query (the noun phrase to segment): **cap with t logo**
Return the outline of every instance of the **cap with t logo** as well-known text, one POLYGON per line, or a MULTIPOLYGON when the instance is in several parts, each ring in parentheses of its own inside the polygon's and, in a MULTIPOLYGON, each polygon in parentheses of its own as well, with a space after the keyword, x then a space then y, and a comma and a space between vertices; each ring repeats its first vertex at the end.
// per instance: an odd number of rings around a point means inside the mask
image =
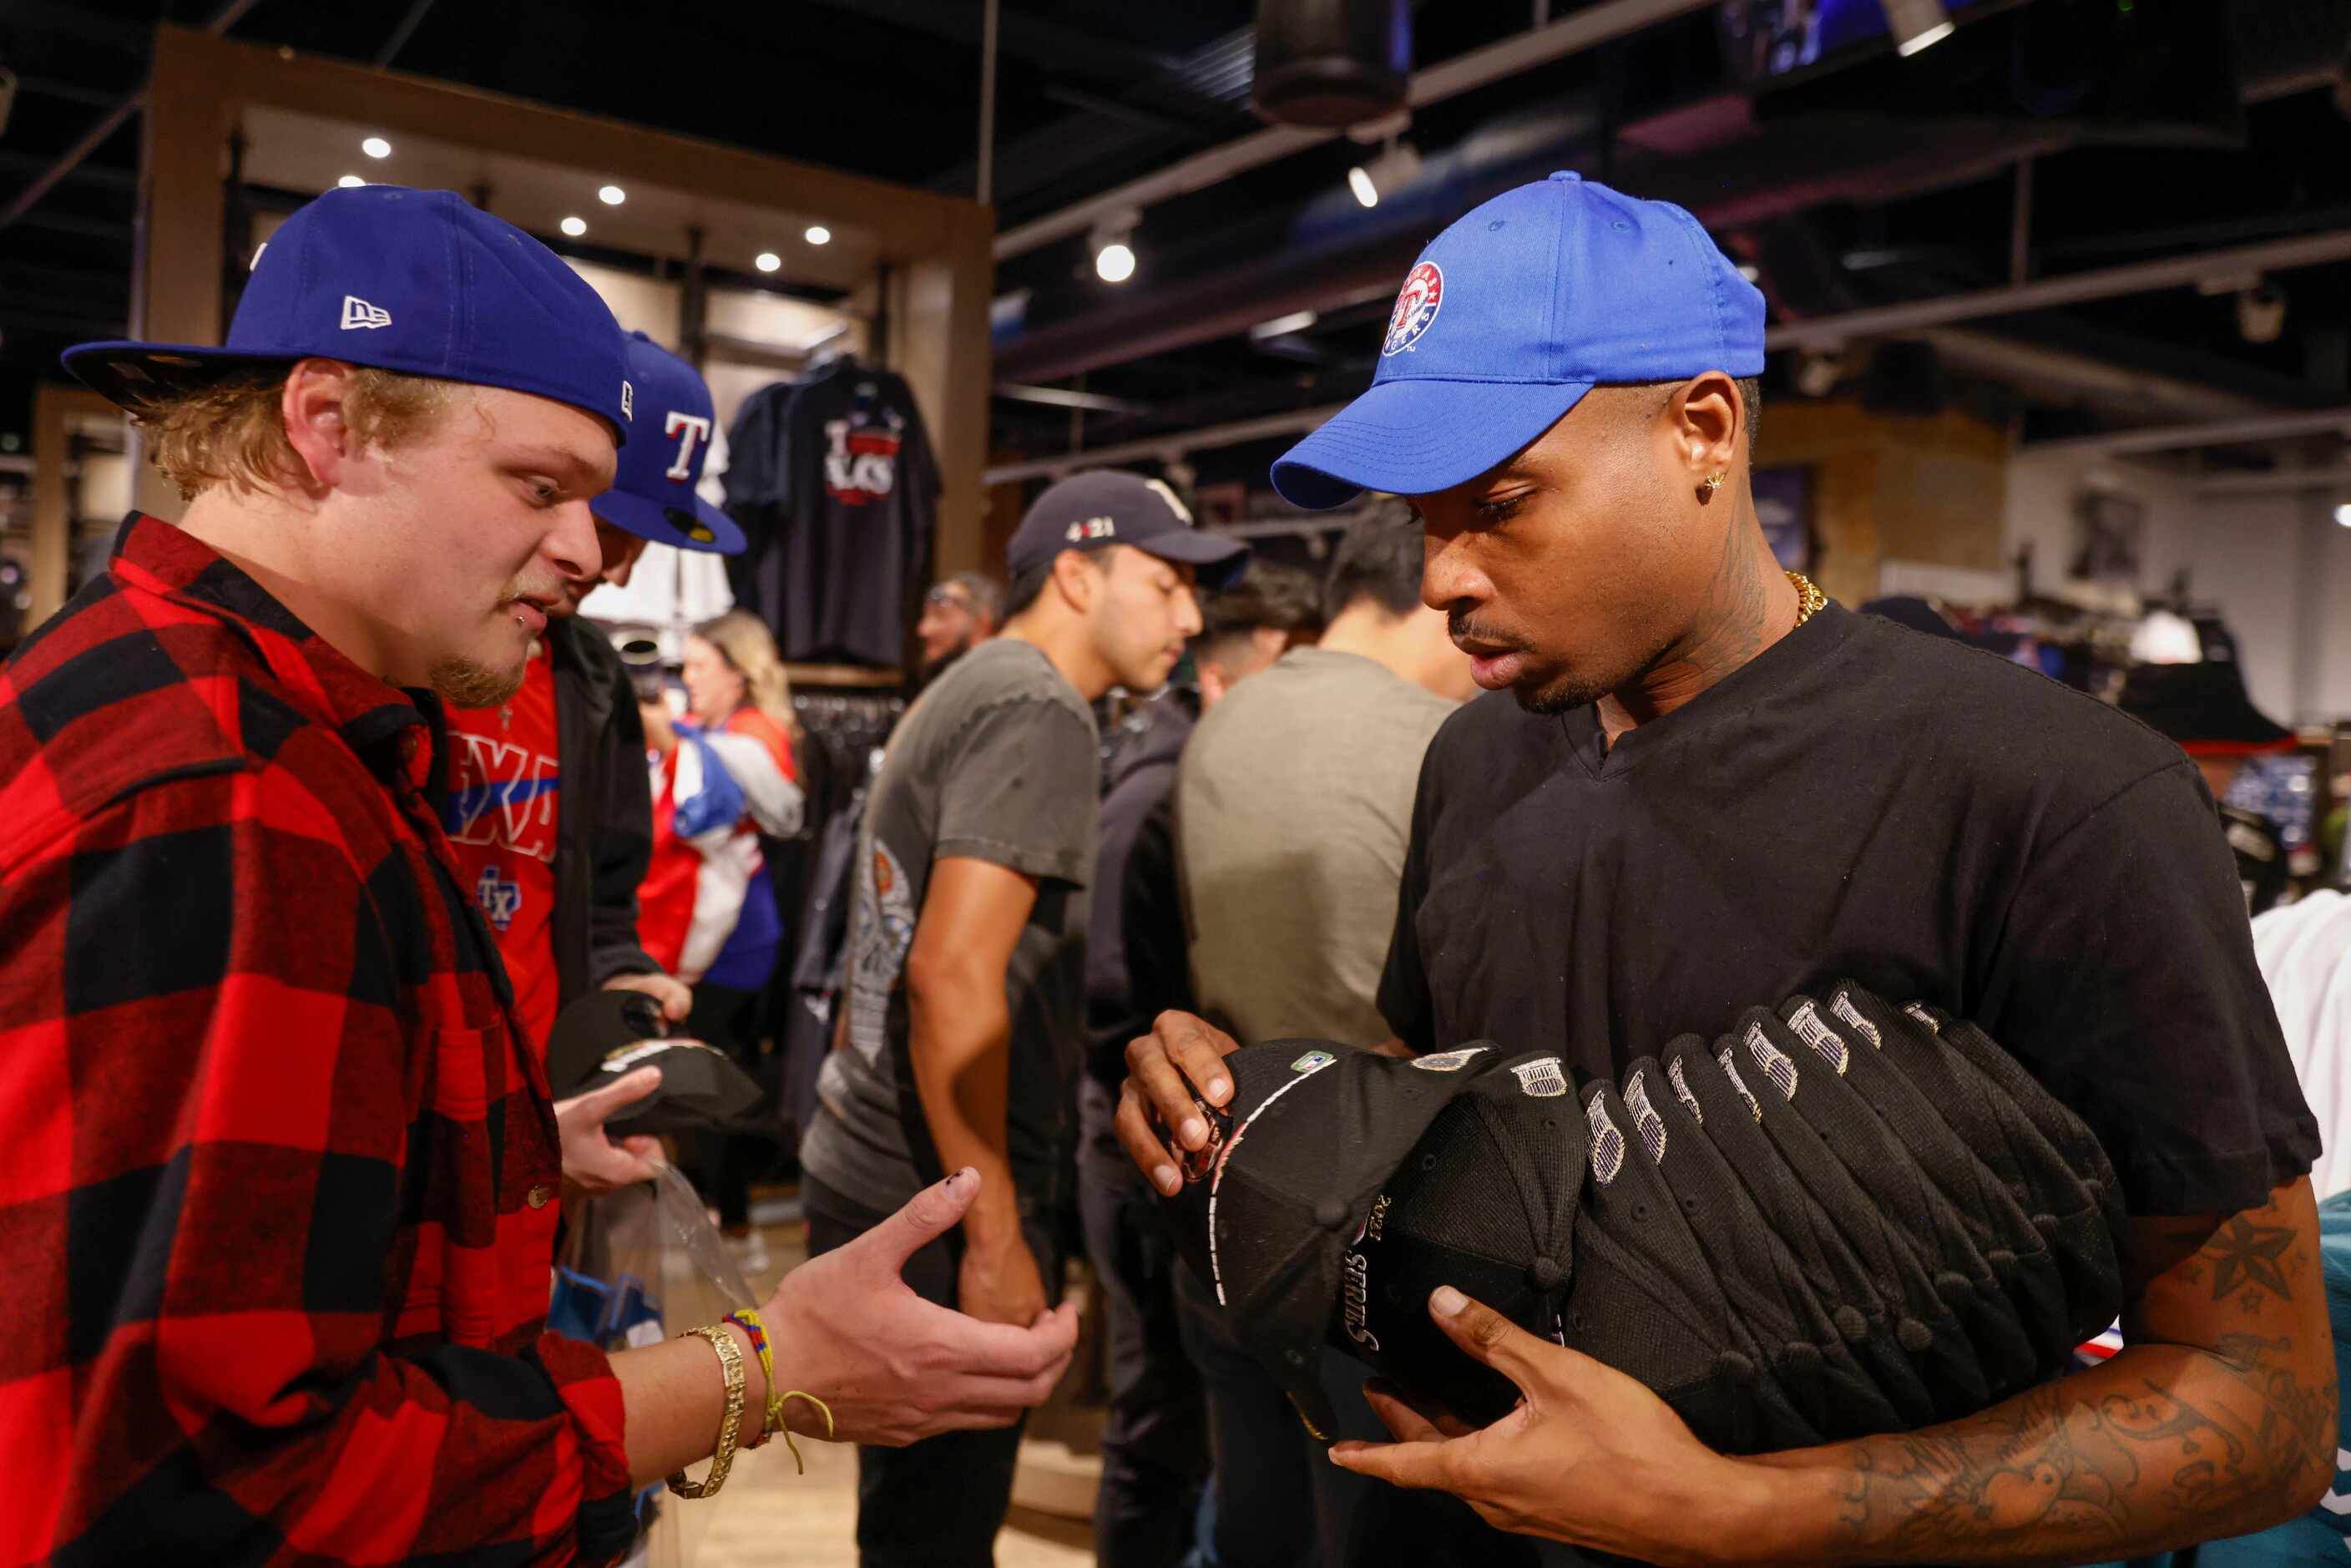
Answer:
POLYGON ((1468 213, 1432 241, 1408 274, 1389 320, 1372 387, 1273 464, 1272 485, 1290 502, 1311 509, 1341 506, 1364 489, 1420 496, 1484 475, 1543 434, 1596 384, 1678 382, 1712 370, 1744 378, 1764 370, 1764 300, 1687 212, 1668 203, 1634 199, 1568 172, 1506 192, 1468 213))
POLYGON ((602 417, 624 444, 635 426, 622 337, 610 309, 590 286, 538 240, 447 192, 370 185, 329 191, 288 216, 258 254, 225 343, 215 346, 109 340, 78 345, 62 356, 67 370, 115 402, 130 408, 204 385, 239 367, 313 357, 541 395, 602 417))
POLYGON ((628 375, 640 437, 621 452, 613 487, 592 501, 594 516, 643 538, 688 550, 733 554, 747 549, 747 538, 731 517, 696 495, 715 429, 714 404, 706 385, 692 366, 640 331, 627 335, 628 375))

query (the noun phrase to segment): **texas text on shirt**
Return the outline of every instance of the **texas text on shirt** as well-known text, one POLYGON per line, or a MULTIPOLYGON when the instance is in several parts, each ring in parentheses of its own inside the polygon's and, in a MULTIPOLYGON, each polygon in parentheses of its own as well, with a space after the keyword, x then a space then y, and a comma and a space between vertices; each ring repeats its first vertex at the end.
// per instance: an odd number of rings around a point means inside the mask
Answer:
POLYGON ((446 710, 451 793, 442 803, 442 817, 461 870, 461 880, 497 938, 529 1042, 543 1051, 559 1008, 559 990, 549 930, 557 898, 556 863, 561 777, 557 716, 557 685, 549 644, 534 643, 520 691, 496 708, 446 710))
POLYGON ((510 994, 424 792, 437 753, 420 708, 335 652, 235 566, 164 522, 134 517, 110 569, 0 671, 0 1140, 17 1155, 0 1167, 0 1231, 11 1274, 0 1299, 0 1469, 15 1478, 20 1503, 0 1519, 0 1559, 123 1563, 265 1561, 390 1563, 502 1548, 513 1561, 615 1552, 631 1534, 621 1391, 600 1351, 541 1332, 559 1180, 557 1131, 534 1054, 521 1047, 510 994))

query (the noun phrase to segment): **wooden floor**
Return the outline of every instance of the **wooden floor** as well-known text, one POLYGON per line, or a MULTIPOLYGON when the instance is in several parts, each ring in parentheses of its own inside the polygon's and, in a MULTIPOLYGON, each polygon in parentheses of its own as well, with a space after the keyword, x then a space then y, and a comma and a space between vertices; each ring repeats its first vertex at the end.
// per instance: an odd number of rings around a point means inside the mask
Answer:
MULTIPOLYGON (((855 1568, 856 1464, 852 1447, 801 1439, 808 1474, 796 1475, 791 1456, 779 1442, 737 1457, 721 1496, 705 1503, 664 1497, 665 1517, 650 1540, 645 1568, 855 1568)), ((998 1568, 1064 1568, 1095 1563, 1090 1522, 1016 1510, 997 1540, 998 1568)), ((762 1228, 772 1262, 749 1282, 763 1301, 785 1270, 805 1258, 804 1227, 794 1219, 762 1228)), ((1071 1409, 1065 1397, 1051 1427, 1061 1433, 1099 1412, 1071 1409)))

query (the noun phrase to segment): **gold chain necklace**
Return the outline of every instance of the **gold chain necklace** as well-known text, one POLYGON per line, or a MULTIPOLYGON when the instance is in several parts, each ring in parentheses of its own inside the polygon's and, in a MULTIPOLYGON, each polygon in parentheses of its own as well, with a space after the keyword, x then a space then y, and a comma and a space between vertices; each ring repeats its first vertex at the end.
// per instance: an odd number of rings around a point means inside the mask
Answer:
POLYGON ((1799 596, 1799 606, 1794 626, 1801 627, 1827 602, 1826 595, 1802 573, 1788 570, 1784 574, 1795 588, 1799 596))

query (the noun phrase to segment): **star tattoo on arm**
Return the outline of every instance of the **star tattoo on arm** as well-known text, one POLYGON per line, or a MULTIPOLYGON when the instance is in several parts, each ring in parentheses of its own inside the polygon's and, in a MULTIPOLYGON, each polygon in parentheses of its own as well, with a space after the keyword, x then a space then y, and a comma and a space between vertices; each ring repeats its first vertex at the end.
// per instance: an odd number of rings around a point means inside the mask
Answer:
POLYGON ((2213 1268, 2212 1300, 2220 1302, 2242 1287, 2268 1291, 2284 1300, 2292 1300, 2292 1290, 2283 1271, 2283 1260, 2294 1240, 2294 1231, 2285 1228, 2255 1225, 2241 1213, 2226 1221, 2207 1244, 2206 1254, 2213 1268))

